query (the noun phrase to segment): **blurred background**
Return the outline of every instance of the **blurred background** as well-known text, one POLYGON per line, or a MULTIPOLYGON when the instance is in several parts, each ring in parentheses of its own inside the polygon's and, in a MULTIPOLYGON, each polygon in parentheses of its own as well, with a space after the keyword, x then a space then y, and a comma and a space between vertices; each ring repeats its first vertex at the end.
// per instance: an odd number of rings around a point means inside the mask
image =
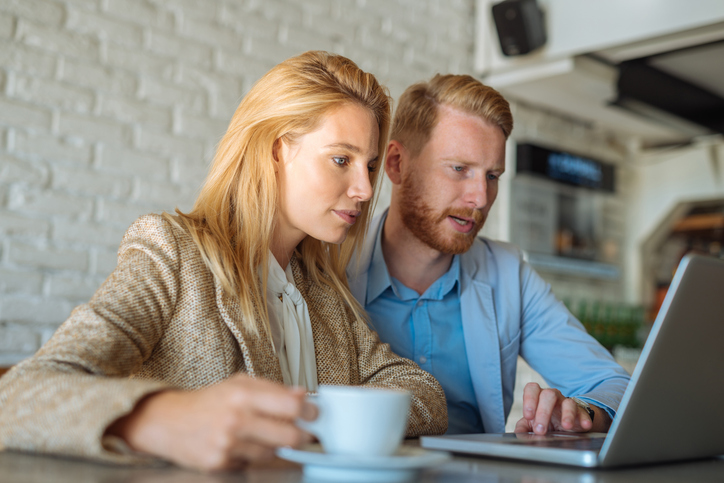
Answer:
MULTIPOLYGON (((689 251, 724 256, 724 2, 713 0, 546 0, 512 1, 465 0, 0 0, 0 366, 9 366, 35 353, 76 305, 87 301, 116 264, 116 249, 127 226, 141 214, 191 208, 217 144, 242 96, 265 71, 288 57, 312 49, 341 53, 376 75, 396 99, 408 85, 440 73, 467 73, 500 90, 511 101, 516 125, 507 148, 507 172, 483 235, 516 243, 557 294, 597 338, 631 370, 680 258, 689 251)), ((519 386, 538 377, 521 363, 519 386)), ((389 203, 389 186, 384 184, 377 211, 389 203)))

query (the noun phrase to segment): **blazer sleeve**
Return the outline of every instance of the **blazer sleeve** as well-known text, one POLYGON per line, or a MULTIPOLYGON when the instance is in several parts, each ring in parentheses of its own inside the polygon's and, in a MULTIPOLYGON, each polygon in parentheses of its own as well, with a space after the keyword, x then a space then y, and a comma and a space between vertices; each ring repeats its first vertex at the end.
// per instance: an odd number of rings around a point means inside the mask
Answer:
POLYGON ((521 354, 531 367, 542 375, 550 386, 558 388, 565 396, 577 396, 606 410, 613 418, 631 377, 613 358, 609 352, 587 333, 583 326, 553 294, 550 287, 526 262, 521 262, 522 324, 521 354))
POLYGON ((448 421, 446 399, 442 388, 435 378, 412 361, 394 354, 387 343, 382 343, 377 334, 364 323, 360 323, 350 314, 357 352, 361 383, 365 385, 407 390, 413 394, 407 430, 407 437, 414 437, 422 435, 443 434, 447 429, 448 421))
POLYGON ((120 417, 130 412, 141 398, 168 386, 163 382, 129 378, 150 355, 163 332, 165 323, 172 314, 179 289, 179 270, 178 247, 170 224, 156 215, 138 219, 128 230, 119 249, 118 265, 88 303, 78 306, 47 343, 31 358, 17 365, 0 380, 0 448, 85 457, 120 463, 146 463, 159 461, 123 450, 124 446, 117 438, 103 437, 106 428, 120 417))

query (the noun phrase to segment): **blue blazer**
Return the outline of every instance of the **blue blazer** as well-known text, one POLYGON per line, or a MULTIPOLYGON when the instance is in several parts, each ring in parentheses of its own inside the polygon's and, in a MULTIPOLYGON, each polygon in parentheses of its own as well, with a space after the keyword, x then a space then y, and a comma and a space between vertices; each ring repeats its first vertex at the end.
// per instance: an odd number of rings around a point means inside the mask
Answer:
MULTIPOLYGON (((614 416, 630 378, 627 372, 615 362, 610 353, 588 334, 582 325, 552 293, 550 286, 523 259, 521 251, 509 244, 478 237, 468 252, 461 255, 461 305, 462 321, 469 368, 480 413, 486 432, 504 432, 507 418, 512 406, 518 354, 543 377, 549 386, 557 388, 566 396, 576 396, 605 409, 614 416)), ((361 304, 365 306, 368 272, 376 239, 386 217, 385 213, 373 219, 358 259, 354 256, 347 270, 351 292, 361 304)))

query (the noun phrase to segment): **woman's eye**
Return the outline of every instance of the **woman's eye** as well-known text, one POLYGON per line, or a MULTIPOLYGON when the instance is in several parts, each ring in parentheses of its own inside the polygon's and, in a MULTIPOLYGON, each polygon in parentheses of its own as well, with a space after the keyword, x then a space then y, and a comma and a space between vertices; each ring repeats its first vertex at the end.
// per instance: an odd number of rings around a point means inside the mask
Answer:
POLYGON ((368 169, 369 173, 374 173, 377 169, 377 168, 376 164, 370 164, 369 166, 368 164, 368 169))
POLYGON ((348 158, 339 156, 336 156, 332 158, 334 163, 340 166, 342 166, 348 163, 348 158))

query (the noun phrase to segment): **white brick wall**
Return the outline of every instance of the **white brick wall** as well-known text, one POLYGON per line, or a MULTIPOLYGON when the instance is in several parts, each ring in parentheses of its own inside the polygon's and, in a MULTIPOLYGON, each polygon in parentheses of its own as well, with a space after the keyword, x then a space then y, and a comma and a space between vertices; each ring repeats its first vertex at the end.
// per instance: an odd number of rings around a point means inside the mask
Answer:
POLYGON ((267 69, 288 57, 310 49, 327 49, 347 56, 378 76, 396 98, 407 85, 438 72, 470 73, 472 69, 473 0, 0 0, 0 365, 11 364, 34 353, 78 303, 86 301, 115 265, 115 251, 126 227, 140 214, 191 207, 215 146, 242 96, 267 69))

